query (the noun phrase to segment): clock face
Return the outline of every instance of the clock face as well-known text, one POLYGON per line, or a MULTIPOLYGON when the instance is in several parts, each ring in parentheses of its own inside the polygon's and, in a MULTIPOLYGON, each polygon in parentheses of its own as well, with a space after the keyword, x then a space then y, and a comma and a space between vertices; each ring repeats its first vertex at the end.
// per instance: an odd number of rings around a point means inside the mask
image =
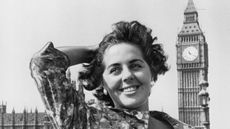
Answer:
POLYGON ((198 56, 198 51, 195 47, 191 46, 186 48, 185 48, 182 54, 183 58, 187 61, 191 61, 195 60, 198 56))

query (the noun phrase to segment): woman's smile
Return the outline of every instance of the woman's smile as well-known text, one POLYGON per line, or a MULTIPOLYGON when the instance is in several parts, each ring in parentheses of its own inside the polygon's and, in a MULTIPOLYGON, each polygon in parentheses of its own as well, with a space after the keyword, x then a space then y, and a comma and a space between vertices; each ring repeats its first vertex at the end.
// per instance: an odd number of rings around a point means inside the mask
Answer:
POLYGON ((139 87, 139 85, 133 85, 129 86, 126 86, 123 88, 118 89, 123 92, 127 92, 136 91, 139 87))
POLYGON ((140 86, 141 85, 132 85, 130 86, 125 86, 124 88, 120 88, 119 91, 125 94, 130 95, 135 94, 138 90, 140 86))

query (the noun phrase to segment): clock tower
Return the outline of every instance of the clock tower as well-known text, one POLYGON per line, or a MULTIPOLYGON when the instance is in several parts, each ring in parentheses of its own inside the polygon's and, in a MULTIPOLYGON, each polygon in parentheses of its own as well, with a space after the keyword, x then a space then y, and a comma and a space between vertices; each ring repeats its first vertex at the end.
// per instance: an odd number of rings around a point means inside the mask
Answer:
POLYGON ((184 20, 182 28, 178 35, 176 46, 177 52, 177 62, 178 84, 178 96, 179 120, 180 120, 188 124, 196 127, 196 129, 209 129, 209 109, 208 107, 209 95, 206 89, 208 86, 208 46, 204 34, 201 29, 199 25, 198 18, 198 13, 194 5, 193 0, 188 0, 187 6, 184 12, 184 20), (205 100, 206 104, 202 104, 205 100))

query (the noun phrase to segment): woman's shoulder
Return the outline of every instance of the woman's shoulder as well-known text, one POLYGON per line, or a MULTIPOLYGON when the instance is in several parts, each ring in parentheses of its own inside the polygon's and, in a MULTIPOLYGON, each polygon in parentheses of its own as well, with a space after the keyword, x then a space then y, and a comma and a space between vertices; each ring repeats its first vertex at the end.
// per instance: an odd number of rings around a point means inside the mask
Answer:
POLYGON ((187 124, 172 117, 167 114, 168 113, 157 111, 150 111, 150 117, 151 117, 170 126, 171 128, 176 129, 194 129, 194 127, 187 124))

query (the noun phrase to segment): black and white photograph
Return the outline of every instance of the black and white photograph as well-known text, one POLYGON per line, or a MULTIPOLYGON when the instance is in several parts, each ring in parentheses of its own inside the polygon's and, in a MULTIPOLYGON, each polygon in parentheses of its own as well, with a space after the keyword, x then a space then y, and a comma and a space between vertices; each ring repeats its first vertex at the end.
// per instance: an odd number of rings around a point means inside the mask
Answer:
POLYGON ((230 2, 226 0, 173 0, 83 0, 0 0, 0 56, 1 60, 0 67, 2 74, 0 74, 0 129, 220 129, 225 128, 230 115, 230 108, 229 97, 230 87, 228 83, 230 68, 230 60, 228 56, 230 56, 230 2))

